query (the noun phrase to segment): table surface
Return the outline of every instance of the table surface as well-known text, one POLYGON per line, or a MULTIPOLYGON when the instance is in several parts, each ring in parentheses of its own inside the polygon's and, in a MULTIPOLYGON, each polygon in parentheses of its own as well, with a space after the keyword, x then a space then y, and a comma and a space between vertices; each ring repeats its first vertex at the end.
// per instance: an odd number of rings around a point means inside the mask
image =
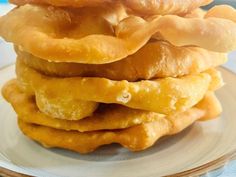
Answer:
MULTIPOLYGON (((6 66, 15 62, 15 56, 16 56, 13 52, 12 45, 5 42, 0 38, 0 68, 6 66)), ((223 172, 221 169, 221 173, 219 176, 219 172, 215 171, 207 174, 203 176, 209 176, 216 177, 214 176, 227 177, 235 177, 236 175, 236 161, 233 161, 231 162, 223 168, 223 172)), ((224 65, 226 67, 232 71, 236 73, 236 63, 234 59, 235 56, 236 58, 236 51, 229 54, 229 56, 230 60, 224 65)), ((2 3, 7 1, 5 0, 0 0, 0 16, 6 13, 15 6, 4 3, 6 4, 2 3)), ((25 177, 25 175, 21 175, 8 170, 0 167, 0 176, 8 176, 21 177, 25 177)), ((215 3, 217 4, 221 4, 227 2, 227 3, 235 6, 236 8, 236 0, 231 0, 227 1, 221 0, 216 0, 215 3)))

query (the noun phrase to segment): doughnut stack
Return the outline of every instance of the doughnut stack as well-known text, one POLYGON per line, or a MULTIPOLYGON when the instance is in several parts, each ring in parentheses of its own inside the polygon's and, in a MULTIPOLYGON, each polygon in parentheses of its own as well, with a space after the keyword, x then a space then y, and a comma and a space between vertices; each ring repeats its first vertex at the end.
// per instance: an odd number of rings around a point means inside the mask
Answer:
POLYGON ((222 77, 216 67, 226 62, 227 58, 226 53, 236 49, 236 10, 228 6, 223 5, 214 7, 206 12, 198 8, 208 4, 213 0, 169 0, 165 1, 139 0, 70 0, 11 0, 17 7, 4 16, 0 17, 0 36, 9 42, 13 43, 17 54, 16 65, 16 72, 17 78, 9 81, 2 89, 3 96, 12 106, 17 114, 19 127, 24 134, 48 148, 55 147, 67 149, 81 153, 89 153, 101 146, 113 143, 117 143, 132 151, 139 151, 151 147, 161 137, 178 133, 198 120, 209 120, 218 116, 222 111, 220 103, 213 93, 223 85, 222 77))

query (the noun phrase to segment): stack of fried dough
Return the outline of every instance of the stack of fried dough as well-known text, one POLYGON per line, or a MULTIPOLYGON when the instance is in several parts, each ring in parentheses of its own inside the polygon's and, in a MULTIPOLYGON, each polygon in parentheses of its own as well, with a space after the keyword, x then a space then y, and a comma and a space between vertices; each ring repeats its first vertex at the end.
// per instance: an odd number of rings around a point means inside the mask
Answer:
POLYGON ((198 8, 208 4, 213 0, 162 0, 158 1, 148 0, 70 0, 10 0, 18 6, 0 19, 0 36, 9 42, 13 43, 17 54, 16 69, 17 78, 6 83, 2 90, 3 97, 12 105, 18 116, 18 125, 22 132, 27 136, 47 147, 58 147, 84 153, 93 151, 100 146, 113 143, 118 143, 132 151, 140 151, 152 146, 160 137, 178 133, 198 120, 209 120, 218 116, 222 111, 220 103, 216 97, 214 92, 223 85, 222 77, 216 67, 226 62, 226 53, 236 49, 236 10, 228 6, 223 5, 214 7, 206 12, 198 8))

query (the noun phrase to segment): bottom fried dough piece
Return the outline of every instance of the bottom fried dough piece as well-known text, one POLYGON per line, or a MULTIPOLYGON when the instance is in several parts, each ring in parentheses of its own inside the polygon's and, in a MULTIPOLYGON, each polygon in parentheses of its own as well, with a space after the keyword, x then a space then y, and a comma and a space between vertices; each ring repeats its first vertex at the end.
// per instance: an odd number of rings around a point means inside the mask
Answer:
POLYGON ((129 128, 118 130, 106 130, 86 132, 70 131, 56 129, 45 126, 27 123, 21 118, 18 119, 18 123, 20 128, 25 135, 47 147, 47 148, 56 147, 67 149, 82 153, 88 153, 93 151, 97 148, 103 145, 114 143, 118 143, 132 151, 138 151, 146 149, 150 147, 161 137, 167 135, 172 135, 178 133, 193 123, 197 120, 207 115, 209 111, 196 108, 191 108, 184 112, 176 114, 171 116, 166 117, 161 117, 157 120, 152 122, 140 124, 129 128))
POLYGON ((113 143, 118 143, 132 151, 136 151, 143 150, 153 145, 157 139, 164 135, 169 134, 171 125, 167 119, 162 119, 158 121, 150 123, 143 124, 125 129, 121 130, 107 131, 98 131, 82 133, 77 131, 69 131, 61 130, 33 124, 26 123, 20 119, 18 119, 18 123, 19 127, 24 134, 34 140, 40 143, 47 148, 56 147, 72 150, 81 153, 88 153, 93 151, 100 146, 113 143))
POLYGON ((197 120, 204 116, 204 111, 196 108, 192 108, 187 111, 177 114, 169 119, 161 118, 157 121, 142 124, 125 129, 120 130, 106 131, 95 131, 82 133, 77 131, 68 131, 56 129, 45 126, 38 125, 27 123, 23 121, 19 117, 18 123, 20 128, 25 135, 40 143, 48 148, 57 147, 72 150, 81 153, 88 153, 93 151, 100 146, 113 143, 118 143, 132 151, 138 151, 143 150, 150 147, 161 137, 167 135, 172 135, 177 133, 181 131, 190 125, 197 120))
POLYGON ((161 118, 157 121, 142 124, 125 129, 120 130, 106 131, 98 131, 86 132, 82 133, 77 131, 68 131, 56 129, 44 126, 26 123, 19 118, 18 120, 18 124, 22 132, 27 136, 40 143, 46 147, 58 147, 67 149, 75 151, 82 153, 87 153, 93 151, 100 146, 113 143, 118 143, 132 151, 138 151, 143 150, 151 146, 161 137, 165 135, 173 134, 177 133, 191 124, 204 115, 204 111, 199 109, 193 108, 183 113, 179 114, 175 116, 172 121, 164 118, 161 118))

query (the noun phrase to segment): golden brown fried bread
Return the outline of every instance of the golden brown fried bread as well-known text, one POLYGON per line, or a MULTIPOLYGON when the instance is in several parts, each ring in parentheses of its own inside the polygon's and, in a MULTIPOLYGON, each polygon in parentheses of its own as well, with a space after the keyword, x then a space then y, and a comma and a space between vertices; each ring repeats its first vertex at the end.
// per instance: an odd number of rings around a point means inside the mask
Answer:
POLYGON ((164 118, 161 118, 157 121, 142 124, 125 129, 120 130, 108 131, 96 131, 88 132, 68 131, 51 128, 45 126, 41 126, 33 124, 26 123, 19 118, 18 124, 22 132, 27 136, 41 143, 46 147, 58 147, 67 149, 75 151, 82 153, 87 153, 93 151, 100 146, 113 143, 118 143, 132 151, 138 151, 143 150, 151 146, 161 137, 169 134, 173 134, 177 133, 191 124, 204 115, 204 112, 199 109, 193 108, 185 112, 177 115, 170 121, 164 118), (181 119, 181 121, 178 120, 181 119))
POLYGON ((54 62, 49 62, 34 56, 32 54, 22 51, 17 47, 15 48, 19 58, 23 60, 25 64, 47 75, 54 76, 69 77, 73 76, 90 77, 102 77, 114 80, 120 80, 135 81, 143 79, 149 79, 167 77, 176 77, 193 74, 199 73, 213 67, 219 66, 227 61, 226 54, 208 51, 197 47, 178 47, 174 46, 167 42, 163 41, 156 41, 154 42, 150 42, 148 43, 138 51, 136 53, 116 62, 111 63, 107 64, 90 64, 68 63, 62 62, 58 63, 54 62))
POLYGON ((91 102, 108 103, 114 103, 123 105, 131 108, 157 112, 163 114, 170 114, 177 111, 183 111, 198 103, 209 89, 213 90, 220 87, 222 84, 222 79, 219 73, 215 70, 208 72, 177 78, 170 78, 172 77, 154 80, 145 80, 137 82, 119 81, 115 81, 103 78, 86 78, 82 77, 62 78, 50 77, 43 75, 27 66, 20 60, 17 60, 17 64, 16 69, 18 78, 24 91, 36 95, 36 101, 40 110, 45 113, 49 113, 47 107, 45 109, 45 104, 38 104, 38 100, 48 100, 53 99, 54 104, 60 105, 64 98, 68 100, 78 100, 91 102))
POLYGON ((228 19, 232 21, 236 22, 236 12, 234 8, 230 6, 226 5, 217 5, 219 6, 215 6, 208 11, 205 16, 205 18, 215 17, 218 18, 228 19))
POLYGON ((158 120, 165 116, 160 114, 152 112, 133 109, 118 105, 110 104, 112 105, 102 105, 97 109, 93 115, 84 119, 76 121, 66 120, 60 120, 56 118, 48 116, 42 113, 38 108, 35 102, 34 96, 28 95, 20 90, 16 80, 11 80, 3 87, 2 92, 3 95, 8 102, 11 103, 18 116, 25 122, 37 124, 47 126, 54 128, 68 130, 76 130, 82 132, 87 131, 117 129, 121 129, 144 123, 150 122, 158 120), (24 105, 23 107, 20 105, 24 105))
MULTIPOLYGON (((206 5, 212 2, 214 0, 185 0, 183 3, 183 0, 158 0, 160 1, 152 0, 141 0, 143 1, 135 0, 119 0, 118 2, 124 5, 125 5, 134 12, 141 15, 162 14, 160 15, 169 14, 185 14, 189 12, 198 7, 206 5)), ((18 5, 23 5, 28 3, 43 4, 49 4, 54 6, 71 7, 76 7, 95 6, 110 5, 110 3, 114 3, 114 1, 110 0, 69 0, 71 1, 65 0, 10 0, 10 2, 15 4, 18 5)))
POLYGON ((149 15, 156 14, 162 15, 171 14, 177 14, 179 15, 188 13, 194 9, 198 8, 198 7, 206 5, 212 2, 214 0, 184 0, 186 1, 180 0, 142 0, 144 1, 136 0, 124 0, 126 5, 130 8, 135 12, 141 14, 149 15))
POLYGON ((92 64, 101 64, 114 62, 122 59, 136 52, 158 33, 166 40, 175 45, 180 46, 192 45, 218 52, 227 52, 236 49, 236 24, 231 20, 229 16, 225 16, 225 18, 215 18, 214 15, 208 18, 203 19, 199 18, 186 18, 173 15, 157 16, 146 19, 136 16, 130 16, 121 20, 118 24, 114 26, 106 19, 102 13, 90 13, 90 15, 81 10, 75 10, 68 8, 53 8, 44 6, 26 5, 15 9, 6 15, 0 18, 0 35, 6 40, 14 43, 19 46, 23 50, 30 53, 40 58, 57 62, 70 62, 92 64), (80 28, 81 24, 85 27, 80 28))
MULTIPOLYGON (((66 120, 60 120, 46 115, 39 111, 38 107, 36 106, 34 97, 26 94, 21 91, 18 86, 16 80, 11 80, 3 87, 2 92, 5 98, 13 107, 20 119, 22 119, 24 122, 36 124, 58 129, 69 130, 76 130, 82 132, 89 131, 102 130, 121 129, 126 128, 144 123, 156 121, 160 120, 164 117, 171 121, 176 116, 166 116, 156 113, 147 111, 137 110, 118 105, 104 105, 100 106, 96 112, 91 116, 81 120, 76 121, 66 120), (24 104, 24 107, 20 106, 24 104)), ((201 119, 202 121, 203 117, 206 120, 213 118, 219 115, 222 110, 219 102, 213 93, 209 93, 194 107, 204 110, 204 115, 201 119)), ((177 126, 182 123, 176 123, 177 126)))
MULTIPOLYGON (((170 122, 166 119, 162 119, 158 121, 139 125, 128 128, 127 129, 110 131, 103 131, 83 132, 83 133, 76 131, 68 131, 51 128, 45 126, 41 126, 33 124, 29 124, 19 119, 18 122, 19 127, 24 134, 32 139, 37 141, 46 147, 58 147, 75 151, 82 153, 88 153, 93 151, 100 146, 113 143, 118 143, 132 151, 138 151, 143 150, 153 145, 158 138, 169 133, 171 127, 170 122)), ((200 115, 203 112, 199 112, 200 115)))
POLYGON ((158 20, 158 27, 161 34, 163 38, 175 45, 180 46, 193 45, 210 50, 220 52, 228 52, 236 49, 235 43, 231 40, 235 40, 236 24, 228 18, 224 19, 225 18, 215 18, 214 16, 210 18, 200 19, 202 18, 183 18, 178 16, 170 15, 166 15, 158 20), (229 33, 224 33, 226 29, 229 33))
POLYGON ((198 108, 202 110, 204 109, 207 110, 207 111, 204 116, 199 120, 204 121, 216 118, 222 111, 222 107, 221 104, 213 92, 208 92, 204 97, 196 106, 196 108, 198 108))
POLYGON ((189 18, 204 18, 206 14, 206 11, 200 8, 196 8, 198 9, 195 9, 189 13, 187 15, 186 13, 184 17, 189 18))
POLYGON ((104 3, 110 2, 113 0, 69 0, 71 1, 65 0, 10 0, 10 2, 15 4, 18 5, 22 5, 30 3, 41 4, 49 4, 54 6, 58 6, 67 7, 65 6, 73 7, 77 7, 94 6, 100 5, 104 3))

